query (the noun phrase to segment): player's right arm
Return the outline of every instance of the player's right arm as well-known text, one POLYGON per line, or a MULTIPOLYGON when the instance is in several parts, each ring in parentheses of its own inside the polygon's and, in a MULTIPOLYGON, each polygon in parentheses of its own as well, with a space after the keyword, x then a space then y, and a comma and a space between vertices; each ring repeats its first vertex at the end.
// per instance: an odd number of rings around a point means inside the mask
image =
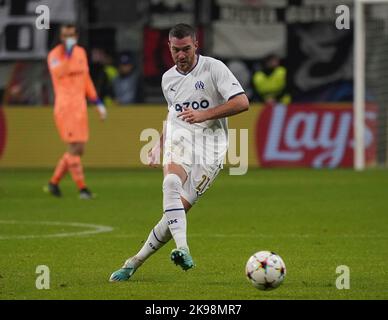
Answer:
MULTIPOLYGON (((165 120, 163 124, 163 129, 158 143, 150 150, 148 154, 149 166, 154 168, 159 166, 160 154, 163 153, 163 148, 165 139, 166 123, 167 119, 165 120)), ((161 86, 163 94, 168 106, 170 106, 170 101, 169 103, 168 97, 166 93, 165 82, 165 73, 162 77, 162 81, 161 86)))
POLYGON ((163 129, 159 140, 151 150, 149 151, 148 156, 149 166, 155 168, 159 166, 160 164, 160 156, 163 151, 164 141, 165 134, 165 130, 166 122, 164 122, 163 129))
POLYGON ((69 61, 71 60, 67 58, 63 59, 62 60, 56 50, 54 48, 49 54, 47 60, 49 70, 52 77, 56 79, 65 76, 69 71, 70 65, 69 61))

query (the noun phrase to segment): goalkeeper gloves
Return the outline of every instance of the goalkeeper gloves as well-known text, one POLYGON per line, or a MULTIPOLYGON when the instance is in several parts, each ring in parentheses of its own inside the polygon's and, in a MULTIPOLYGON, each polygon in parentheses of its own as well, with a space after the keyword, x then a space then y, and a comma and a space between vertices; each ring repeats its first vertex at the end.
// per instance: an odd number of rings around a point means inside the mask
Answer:
POLYGON ((107 112, 106 108, 104 104, 101 100, 102 99, 97 99, 97 101, 95 103, 101 120, 106 120, 107 116, 107 112))

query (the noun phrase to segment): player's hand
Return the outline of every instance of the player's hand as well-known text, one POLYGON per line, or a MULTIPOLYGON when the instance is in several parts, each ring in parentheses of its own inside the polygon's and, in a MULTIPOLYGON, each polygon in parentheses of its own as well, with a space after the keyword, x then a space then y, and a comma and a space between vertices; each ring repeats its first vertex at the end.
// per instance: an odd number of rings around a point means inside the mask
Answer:
POLYGON ((161 153, 160 145, 158 142, 148 153, 148 165, 151 167, 155 168, 159 166, 160 162, 160 151, 161 153))
POLYGON ((101 120, 104 121, 106 120, 107 116, 107 112, 106 108, 103 103, 99 103, 98 105, 97 103, 97 109, 101 120))
POLYGON ((207 111, 200 111, 194 110, 190 108, 186 108, 177 116, 179 117, 184 121, 185 121, 191 124, 195 123, 199 123, 203 122, 207 120, 207 111))

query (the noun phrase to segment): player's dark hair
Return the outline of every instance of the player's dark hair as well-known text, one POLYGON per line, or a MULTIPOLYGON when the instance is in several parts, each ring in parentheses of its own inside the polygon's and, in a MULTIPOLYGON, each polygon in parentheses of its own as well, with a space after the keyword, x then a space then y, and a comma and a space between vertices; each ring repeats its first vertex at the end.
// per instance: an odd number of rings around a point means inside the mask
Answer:
POLYGON ((74 28, 77 35, 78 33, 79 35, 79 30, 77 25, 73 23, 63 23, 62 25, 61 23, 60 30, 62 30, 62 28, 74 28))
POLYGON ((194 28, 188 24, 180 23, 171 28, 169 32, 169 38, 176 37, 174 38, 182 39, 189 36, 190 37, 194 40, 196 40, 196 33, 194 28))

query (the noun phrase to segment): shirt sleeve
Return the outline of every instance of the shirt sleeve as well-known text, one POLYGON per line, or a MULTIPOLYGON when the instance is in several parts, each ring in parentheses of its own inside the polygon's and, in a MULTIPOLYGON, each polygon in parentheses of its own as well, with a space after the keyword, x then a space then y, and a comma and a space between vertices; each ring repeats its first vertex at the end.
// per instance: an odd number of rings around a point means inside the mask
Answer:
POLYGON ((51 51, 48 56, 47 60, 48 68, 53 79, 54 78, 59 78, 66 75, 67 74, 69 69, 69 65, 68 61, 59 57, 56 52, 52 51, 51 51))
POLYGON ((89 100, 94 102, 98 100, 98 95, 94 84, 91 78, 89 70, 88 61, 87 56, 85 51, 83 49, 83 53, 85 64, 86 64, 85 69, 86 67, 85 78, 86 76, 85 83, 85 94, 86 96, 89 100))
POLYGON ((96 91, 96 89, 92 80, 90 76, 89 72, 87 72, 86 77, 86 97, 91 101, 97 101, 98 99, 98 95, 96 91))
POLYGON ((212 76, 215 83, 217 89, 221 96, 227 101, 236 96, 245 92, 240 83, 226 65, 222 61, 216 60, 214 63, 212 70, 212 76))
POLYGON ((170 105, 170 101, 169 100, 166 91, 167 93, 165 86, 164 76, 163 75, 161 83, 161 87, 163 94, 164 97, 167 103, 167 107, 169 110, 170 105))

